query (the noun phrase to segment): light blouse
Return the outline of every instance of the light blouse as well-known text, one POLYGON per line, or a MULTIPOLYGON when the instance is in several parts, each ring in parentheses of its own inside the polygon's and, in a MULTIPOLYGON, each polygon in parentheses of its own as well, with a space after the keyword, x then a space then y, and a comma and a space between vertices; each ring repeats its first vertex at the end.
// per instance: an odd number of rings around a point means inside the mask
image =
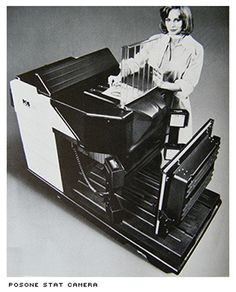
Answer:
POLYGON ((193 91, 199 80, 202 68, 204 52, 202 45, 200 44, 189 35, 183 36, 173 43, 169 35, 165 34, 158 34, 153 36, 147 41, 143 42, 140 47, 140 52, 133 57, 124 61, 127 62, 130 73, 138 72, 140 67, 144 67, 146 63, 159 71, 163 76, 163 80, 177 84, 181 90, 173 92, 175 99, 173 99, 172 108, 189 110, 189 119, 188 126, 179 130, 179 143, 185 143, 192 137, 192 114, 189 96, 193 91))
POLYGON ((181 91, 177 91, 173 94, 180 99, 184 99, 192 93, 199 80, 202 68, 204 51, 202 45, 200 44, 189 35, 184 36, 173 45, 169 35, 165 34, 158 34, 153 36, 147 41, 143 42, 141 46, 140 51, 134 58, 127 60, 131 73, 137 72, 140 67, 144 67, 146 63, 159 70, 163 75, 163 80, 166 81, 176 83, 181 89, 181 91))

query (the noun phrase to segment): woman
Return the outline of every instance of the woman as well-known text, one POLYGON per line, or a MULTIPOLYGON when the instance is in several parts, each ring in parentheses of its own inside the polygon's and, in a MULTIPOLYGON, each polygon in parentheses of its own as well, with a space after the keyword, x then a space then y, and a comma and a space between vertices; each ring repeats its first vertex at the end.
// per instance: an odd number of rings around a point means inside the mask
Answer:
MULTIPOLYGON (((160 10, 161 22, 160 26, 162 33, 152 36, 149 40, 144 42, 140 51, 135 57, 122 61, 121 66, 122 69, 119 77, 136 72, 147 63, 153 67, 153 78, 154 84, 160 88, 173 91, 174 98, 172 108, 187 109, 189 113, 189 120, 188 127, 181 129, 179 135, 179 143, 186 143, 192 136, 192 130, 191 107, 189 99, 189 96, 193 91, 199 80, 203 63, 203 47, 195 40, 190 35, 193 29, 193 20, 190 8, 182 6, 172 6, 168 7, 162 7, 160 10)), ((109 82, 113 81, 111 78, 109 82)))

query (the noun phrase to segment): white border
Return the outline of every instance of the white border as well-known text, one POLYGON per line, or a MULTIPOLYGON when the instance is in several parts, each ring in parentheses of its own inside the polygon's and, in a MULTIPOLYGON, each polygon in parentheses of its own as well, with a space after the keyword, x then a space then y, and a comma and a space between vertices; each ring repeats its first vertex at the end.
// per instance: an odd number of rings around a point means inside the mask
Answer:
MULTIPOLYGON (((232 130, 235 124, 235 102, 234 85, 235 81, 233 76, 235 63, 235 40, 232 31, 236 29, 235 12, 235 6, 233 1, 183 1, 180 5, 197 6, 230 6, 230 65, 231 63, 230 72, 230 82, 231 86, 230 91, 230 107, 231 111, 230 120, 231 129, 230 150, 230 182, 230 215, 231 213, 230 221, 231 225, 230 232, 230 268, 230 278, 179 278, 175 277, 159 278, 72 278, 23 278, 7 278, 6 275, 6 185, 6 145, 5 141, 6 133, 6 70, 6 7, 10 6, 84 6, 100 6, 116 6, 119 2, 119 6, 150 6, 171 5, 174 1, 133 1, 121 0, 117 2, 105 1, 74 1, 70 0, 64 1, 55 1, 43 0, 39 1, 10 1, 1 1, 0 8, 0 17, 1 37, 3 40, 1 43, 1 76, 1 111, 0 115, 1 145, 0 149, 1 181, 1 200, 0 223, 1 229, 0 252, 0 287, 1 291, 5 291, 8 287, 7 283, 10 281, 25 282, 38 282, 42 283, 47 281, 64 282, 98 282, 99 288, 94 288, 94 291, 119 291, 131 289, 138 291, 153 289, 158 290, 164 289, 168 291, 190 291, 199 291, 209 289, 218 291, 233 291, 232 287, 236 287, 235 282, 235 271, 234 267, 235 255, 235 219, 232 213, 235 213, 236 201, 234 197, 232 182, 233 181, 235 156, 233 136, 235 135, 232 130)), ((32 288, 38 291, 44 291, 48 288, 32 288)), ((66 289, 60 288, 50 288, 59 291, 63 291, 66 289)), ((25 288, 20 291, 31 291, 31 288, 25 288)))

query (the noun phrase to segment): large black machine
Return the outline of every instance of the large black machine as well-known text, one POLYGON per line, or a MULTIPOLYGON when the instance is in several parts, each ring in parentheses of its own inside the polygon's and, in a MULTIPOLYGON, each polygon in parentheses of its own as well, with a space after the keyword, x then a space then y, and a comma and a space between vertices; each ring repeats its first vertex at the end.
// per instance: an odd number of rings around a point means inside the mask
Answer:
MULTIPOLYGON (((213 120, 209 119, 194 135, 191 140, 184 144, 178 142, 178 134, 181 128, 186 127, 188 122, 188 111, 172 108, 173 94, 154 86, 152 66, 146 64, 136 72, 122 76, 119 84, 108 86, 108 78, 119 74, 120 66, 108 48, 78 58, 70 57, 19 75, 10 84, 12 101, 17 117, 28 169, 32 173, 56 190, 57 196, 74 206, 78 211, 119 241, 130 246, 154 265, 166 272, 179 273, 199 241, 221 204, 220 196, 206 188, 212 176, 221 138, 212 135, 213 120), (163 154, 167 162, 163 164, 163 154)), ((133 58, 140 50, 140 44, 122 47, 122 59, 133 58)))

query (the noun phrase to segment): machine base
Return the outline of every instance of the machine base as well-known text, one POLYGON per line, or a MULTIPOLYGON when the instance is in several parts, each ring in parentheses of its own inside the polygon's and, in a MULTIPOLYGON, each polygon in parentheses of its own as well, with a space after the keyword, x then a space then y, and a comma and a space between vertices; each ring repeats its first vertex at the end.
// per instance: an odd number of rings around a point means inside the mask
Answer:
MULTIPOLYGON (((63 193, 56 189, 57 198, 58 197, 62 199, 77 210, 81 214, 115 239, 122 243, 131 247, 140 255, 141 254, 146 260, 166 273, 174 272, 175 274, 179 274, 209 225, 221 204, 220 196, 212 191, 206 189, 199 198, 183 221, 178 225, 173 227, 166 237, 157 236, 153 233, 152 228, 148 229, 146 225, 141 226, 139 220, 137 229, 137 218, 130 216, 126 217, 119 223, 115 224, 111 224, 104 214, 104 210, 101 209, 101 213, 95 205, 87 203, 87 200, 74 199, 69 195, 63 193)), ((38 177, 39 176, 31 171, 30 172, 38 177)))

